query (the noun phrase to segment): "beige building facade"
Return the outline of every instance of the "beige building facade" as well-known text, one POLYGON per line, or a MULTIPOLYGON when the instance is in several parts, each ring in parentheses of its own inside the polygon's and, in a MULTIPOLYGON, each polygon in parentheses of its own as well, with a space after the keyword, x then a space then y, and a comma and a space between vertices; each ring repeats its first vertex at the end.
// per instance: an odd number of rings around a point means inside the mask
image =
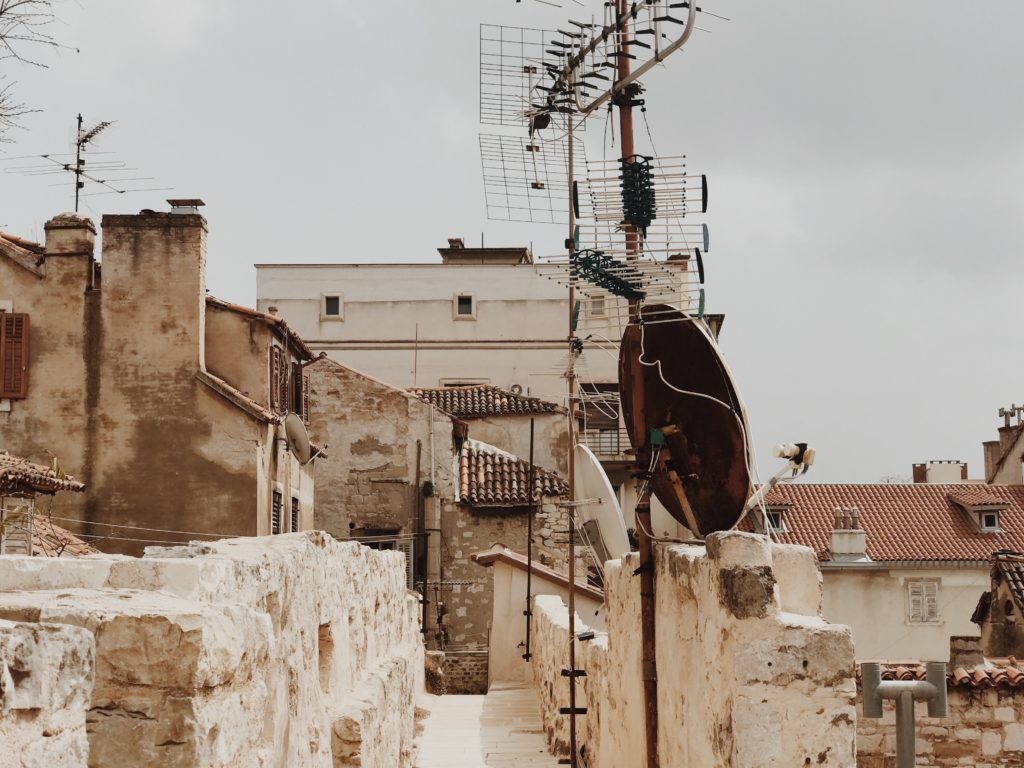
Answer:
POLYGON ((91 221, 71 213, 48 221, 44 246, 0 236, 0 316, 8 329, 19 319, 26 333, 15 353, 5 335, 4 369, 11 384, 11 370, 20 368, 20 392, 6 387, 0 400, 0 447, 49 466, 53 461, 86 484, 85 493, 55 500, 54 514, 82 523, 68 526, 112 552, 138 553, 148 544, 182 541, 190 534, 250 535, 306 529, 312 525, 313 464, 302 465, 288 448, 283 425, 285 412, 302 409, 302 366, 313 354, 280 319, 207 298, 205 280, 207 221, 192 209, 183 212, 104 216, 102 256, 94 252, 97 231, 91 221))

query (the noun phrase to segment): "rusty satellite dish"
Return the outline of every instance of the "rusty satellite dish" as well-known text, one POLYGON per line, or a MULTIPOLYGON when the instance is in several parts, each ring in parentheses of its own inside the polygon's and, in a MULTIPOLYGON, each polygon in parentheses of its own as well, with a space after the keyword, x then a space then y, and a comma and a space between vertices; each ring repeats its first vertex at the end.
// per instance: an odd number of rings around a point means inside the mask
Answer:
POLYGON ((705 324, 667 305, 651 305, 640 308, 641 323, 627 326, 620 348, 619 375, 623 413, 629 438, 635 450, 654 464, 651 476, 651 490, 674 518, 700 537, 736 526, 752 489, 748 469, 749 449, 746 413, 734 381, 705 324))

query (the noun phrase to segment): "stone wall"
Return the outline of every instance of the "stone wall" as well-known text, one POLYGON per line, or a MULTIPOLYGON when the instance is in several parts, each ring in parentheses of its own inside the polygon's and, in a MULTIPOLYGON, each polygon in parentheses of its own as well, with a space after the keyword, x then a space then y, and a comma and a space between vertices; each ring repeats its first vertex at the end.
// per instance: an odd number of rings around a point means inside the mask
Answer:
POLYGON ((447 694, 486 694, 488 689, 488 650, 480 651, 445 651, 444 656, 444 676, 447 694))
MULTIPOLYGON (((927 705, 923 702, 915 705, 918 766, 971 766, 975 768, 999 768, 1024 765, 1024 690, 1008 688, 992 689, 951 688, 948 693, 949 717, 940 719, 927 717, 927 705)), ((886 700, 883 719, 857 718, 857 765, 861 768, 893 768, 896 762, 895 702, 886 700)), ((858 715, 862 711, 858 699, 858 715)))
MULTIPOLYGON (((523 508, 476 509, 463 505, 448 503, 442 510, 442 536, 446 544, 442 557, 445 581, 468 582, 450 587, 442 594, 448 608, 449 648, 487 648, 492 627, 494 582, 493 570, 482 568, 471 560, 471 555, 500 542, 516 552, 525 553, 527 549, 527 510, 523 508)), ((568 521, 566 512, 555 504, 553 499, 546 499, 535 515, 533 553, 538 562, 562 573, 567 573, 567 539, 568 521)), ((592 564, 583 548, 579 546, 576 561, 577 574, 583 574, 588 565, 592 564)))
POLYGON ((354 543, 340 543, 320 532, 191 544, 185 547, 152 548, 143 559, 99 555, 76 559, 0 558, 0 619, 28 622, 40 628, 56 624, 81 626, 96 643, 95 686, 77 692, 88 700, 89 765, 110 766, 355 766, 393 768, 411 765, 414 699, 423 686, 423 650, 415 596, 406 591, 404 559, 399 553, 373 551, 354 543))
POLYGON ((93 684, 94 662, 94 641, 90 631, 71 626, 44 626, 0 620, 0 766, 85 766, 87 760, 86 713, 93 684))
MULTIPOLYGON (((656 600, 660 759, 663 768, 730 765, 757 768, 773 766, 854 766, 854 656, 849 631, 820 619, 820 577, 812 550, 770 543, 762 537, 739 533, 710 535, 706 547, 682 545, 656 548, 656 600)), ((578 666, 587 673, 578 686, 578 704, 589 711, 577 720, 582 765, 592 768, 635 765, 644 751, 643 691, 640 654, 638 561, 636 553, 610 563, 606 569, 607 633, 597 633, 591 641, 576 641, 578 666)), ((557 709, 568 705, 567 680, 559 674, 568 662, 567 612, 559 599, 538 596, 534 618, 534 678, 541 696, 543 720, 551 746, 564 755, 568 742, 566 718, 557 709)))

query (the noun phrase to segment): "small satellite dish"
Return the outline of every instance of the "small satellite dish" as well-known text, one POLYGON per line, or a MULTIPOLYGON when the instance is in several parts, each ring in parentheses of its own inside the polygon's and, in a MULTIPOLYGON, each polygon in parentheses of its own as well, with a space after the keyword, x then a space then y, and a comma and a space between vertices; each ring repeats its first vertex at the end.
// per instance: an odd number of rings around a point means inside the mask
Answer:
POLYGON ((630 324, 624 333, 620 350, 619 375, 625 424, 633 449, 650 448, 651 455, 658 458, 651 476, 651 489, 672 516, 699 537, 735 527, 752 491, 748 467, 750 452, 747 437, 749 431, 745 409, 732 377, 705 323, 666 305, 648 305, 641 308, 642 325, 630 324))
POLYGON ((285 429, 287 442, 290 449, 302 465, 308 464, 312 457, 312 448, 307 431, 300 416, 294 413, 289 413, 285 420, 285 429))
POLYGON ((514 395, 521 395, 523 391, 522 385, 518 384, 512 384, 508 390, 514 395))
POLYGON ((625 525, 618 501, 606 474, 594 454, 584 445, 577 445, 575 449, 575 467, 574 500, 576 504, 577 517, 587 544, 591 547, 602 570, 604 562, 621 557, 631 551, 625 525))

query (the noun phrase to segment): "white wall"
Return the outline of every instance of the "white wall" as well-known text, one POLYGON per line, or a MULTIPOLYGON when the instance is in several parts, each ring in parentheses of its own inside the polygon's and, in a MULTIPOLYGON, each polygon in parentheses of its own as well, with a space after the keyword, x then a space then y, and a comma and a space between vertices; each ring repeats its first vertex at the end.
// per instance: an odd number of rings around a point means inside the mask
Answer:
MULTIPOLYGON (((525 651, 526 629, 524 611, 526 606, 527 572, 497 560, 494 565, 493 626, 489 644, 489 663, 488 672, 489 684, 496 682, 520 682, 532 679, 531 666, 521 657, 525 651)), ((605 627, 603 603, 578 592, 575 598, 576 612, 586 626, 603 631, 605 627)), ((531 581, 531 595, 554 595, 567 602, 569 589, 534 575, 531 581)))
POLYGON ((979 635, 979 628, 969 620, 981 594, 991 586, 987 568, 959 569, 835 569, 825 567, 823 571, 823 616, 829 621, 848 625, 852 630, 857 660, 924 660, 945 661, 949 660, 949 637, 959 635, 979 635), (939 616, 936 623, 910 623, 907 618, 907 579, 937 579, 939 583, 938 594, 939 616))
MULTIPOLYGON (((397 386, 437 386, 445 379, 482 380, 504 388, 518 383, 534 395, 552 399, 564 395, 565 385, 561 376, 567 361, 568 289, 539 273, 536 265, 338 264, 330 265, 257 265, 257 307, 264 312, 272 305, 314 350, 327 350, 332 357, 397 386), (322 319, 320 308, 322 294, 343 295, 343 319, 322 319), (461 292, 474 295, 476 318, 454 319, 454 297, 461 292)), ((595 381, 616 381, 617 356, 591 345, 579 366, 582 375, 595 381)), ((592 318, 585 304, 579 336, 604 336, 615 342, 621 337, 621 326, 592 318)))

